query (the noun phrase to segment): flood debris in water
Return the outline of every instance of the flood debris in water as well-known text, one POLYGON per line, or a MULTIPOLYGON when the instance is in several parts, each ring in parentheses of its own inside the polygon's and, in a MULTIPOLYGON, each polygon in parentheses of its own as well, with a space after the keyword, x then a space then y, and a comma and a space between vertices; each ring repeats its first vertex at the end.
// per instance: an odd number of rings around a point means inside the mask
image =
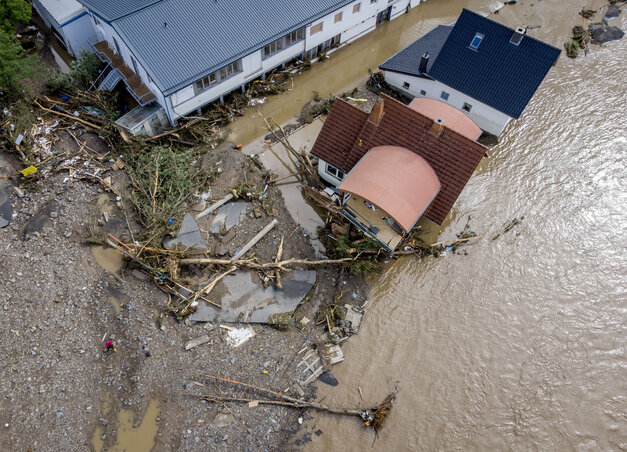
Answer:
POLYGON ((502 231, 497 234, 493 237, 492 236, 492 240, 496 240, 497 239, 502 235, 507 233, 515 227, 520 224, 525 217, 521 216, 522 217, 516 217, 503 225, 502 231))
POLYGON ((611 2, 596 10, 582 9, 578 14, 583 17, 583 25, 573 26, 571 40, 563 44, 569 58, 576 58, 581 48, 587 56, 590 44, 603 44, 612 41, 622 39, 624 33, 619 27, 610 25, 609 21, 614 18, 618 17, 621 11, 614 3, 617 2, 611 2), (605 14, 602 18, 602 22, 592 22, 593 17, 604 7, 607 8, 605 14), (588 21, 591 23, 587 26, 588 21))
POLYGON ((206 382, 213 382, 216 386, 223 382, 227 385, 220 385, 226 391, 238 390, 237 396, 231 396, 211 394, 196 395, 200 399, 212 403, 238 402, 247 404, 250 408, 256 408, 258 404, 277 405, 301 409, 311 409, 337 415, 356 417, 361 419, 363 427, 372 429, 376 432, 381 430, 390 414, 399 388, 395 388, 379 405, 369 409, 360 409, 338 408, 328 406, 298 398, 291 397, 279 391, 274 391, 263 387, 225 378, 209 375, 204 376, 206 382), (241 389, 250 393, 250 398, 244 398, 241 389), (254 397, 258 394, 262 394, 264 398, 254 397))

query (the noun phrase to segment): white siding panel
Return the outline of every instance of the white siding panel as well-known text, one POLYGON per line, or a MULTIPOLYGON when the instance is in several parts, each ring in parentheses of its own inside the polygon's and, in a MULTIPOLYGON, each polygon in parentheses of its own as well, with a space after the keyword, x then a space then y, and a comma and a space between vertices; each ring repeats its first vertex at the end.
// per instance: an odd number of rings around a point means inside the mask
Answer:
POLYGON ((400 91, 414 97, 427 97, 444 101, 458 109, 465 112, 469 117, 475 121, 480 128, 496 136, 500 135, 504 128, 511 118, 505 114, 477 100, 439 82, 433 80, 391 72, 385 72, 385 78, 388 83, 400 91), (472 106, 471 111, 467 114, 463 109, 464 103, 468 103, 472 106), (442 91, 449 93, 449 99, 445 100, 441 98, 442 91), (409 88, 404 88, 404 83, 409 83, 409 88), (420 91, 425 90, 426 94, 421 96, 420 91))

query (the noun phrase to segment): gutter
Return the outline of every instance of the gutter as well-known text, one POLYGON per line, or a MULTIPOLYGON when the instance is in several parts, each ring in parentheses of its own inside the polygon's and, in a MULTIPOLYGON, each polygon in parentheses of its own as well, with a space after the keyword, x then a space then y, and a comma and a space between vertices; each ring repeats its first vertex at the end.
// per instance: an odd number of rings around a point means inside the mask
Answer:
POLYGON ((88 14, 89 13, 85 10, 80 14, 64 22, 59 25, 61 27, 63 27, 75 21, 88 14))

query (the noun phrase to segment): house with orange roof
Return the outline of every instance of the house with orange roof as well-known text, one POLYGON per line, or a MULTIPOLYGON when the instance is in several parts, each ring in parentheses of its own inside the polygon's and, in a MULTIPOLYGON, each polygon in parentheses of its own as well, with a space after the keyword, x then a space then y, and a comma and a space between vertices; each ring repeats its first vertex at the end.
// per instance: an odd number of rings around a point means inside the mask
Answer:
POLYGON ((444 103, 434 120, 419 111, 424 105, 408 106, 386 95, 381 95, 369 114, 341 99, 336 100, 311 151, 318 159, 318 174, 326 181, 335 186, 341 195, 343 216, 390 251, 394 250, 422 216, 438 224, 443 222, 477 166, 486 153, 486 148, 476 141, 479 131, 470 123, 456 114, 456 108, 444 103))

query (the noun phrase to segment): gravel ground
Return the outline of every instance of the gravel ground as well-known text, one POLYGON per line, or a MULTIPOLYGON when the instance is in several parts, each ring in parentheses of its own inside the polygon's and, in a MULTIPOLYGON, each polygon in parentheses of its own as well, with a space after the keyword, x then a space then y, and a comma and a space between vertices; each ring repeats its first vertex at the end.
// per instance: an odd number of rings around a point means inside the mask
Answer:
MULTIPOLYGON (((127 268, 112 274, 98 264, 87 239, 103 235, 109 229, 100 221, 103 202, 112 206, 111 216, 122 218, 114 196, 103 191, 99 186, 82 180, 67 187, 64 174, 58 174, 23 188, 23 198, 8 186, 15 217, 0 233, 0 355, 2 359, 0 397, 0 450, 91 450, 119 445, 136 450, 149 450, 152 444, 144 438, 141 447, 120 438, 119 410, 132 409, 138 426, 151 400, 159 402, 154 450, 282 450, 296 448, 307 438, 294 439, 304 412, 282 407, 208 404, 195 396, 212 393, 242 396, 223 385, 206 384, 203 375, 220 375, 278 390, 292 388, 301 349, 310 346, 321 331, 310 327, 305 334, 292 327, 283 332, 265 325, 252 325, 257 335, 237 349, 225 342, 226 330, 216 325, 190 324, 167 317, 162 328, 157 327, 157 318, 168 297, 146 276, 127 268), (184 343, 207 333, 211 342, 185 352, 184 343), (118 352, 104 352, 104 335, 116 345, 118 352), (151 353, 148 357, 140 349, 146 345, 151 353)), ((362 280, 329 268, 322 273, 307 306, 309 311, 333 298, 340 286, 346 292, 359 289, 360 297, 366 294, 362 280)), ((271 259, 280 233, 286 235, 298 227, 287 213, 279 193, 273 191, 273 206, 279 211, 280 227, 260 245, 258 255, 271 259)), ((286 249, 286 257, 311 257, 314 253, 307 239, 297 230, 286 249)), ((241 154, 234 152, 224 171, 230 184, 244 173, 228 169, 242 166, 241 154)), ((236 232, 243 241, 260 227, 249 222, 236 232)), ((17 164, 0 157, 0 175, 8 175, 17 164)), ((224 187, 219 176, 215 183, 216 197, 224 187)), ((263 224, 269 219, 263 217, 248 220, 263 224)), ((313 397, 313 388, 306 388, 308 395, 313 397)))

